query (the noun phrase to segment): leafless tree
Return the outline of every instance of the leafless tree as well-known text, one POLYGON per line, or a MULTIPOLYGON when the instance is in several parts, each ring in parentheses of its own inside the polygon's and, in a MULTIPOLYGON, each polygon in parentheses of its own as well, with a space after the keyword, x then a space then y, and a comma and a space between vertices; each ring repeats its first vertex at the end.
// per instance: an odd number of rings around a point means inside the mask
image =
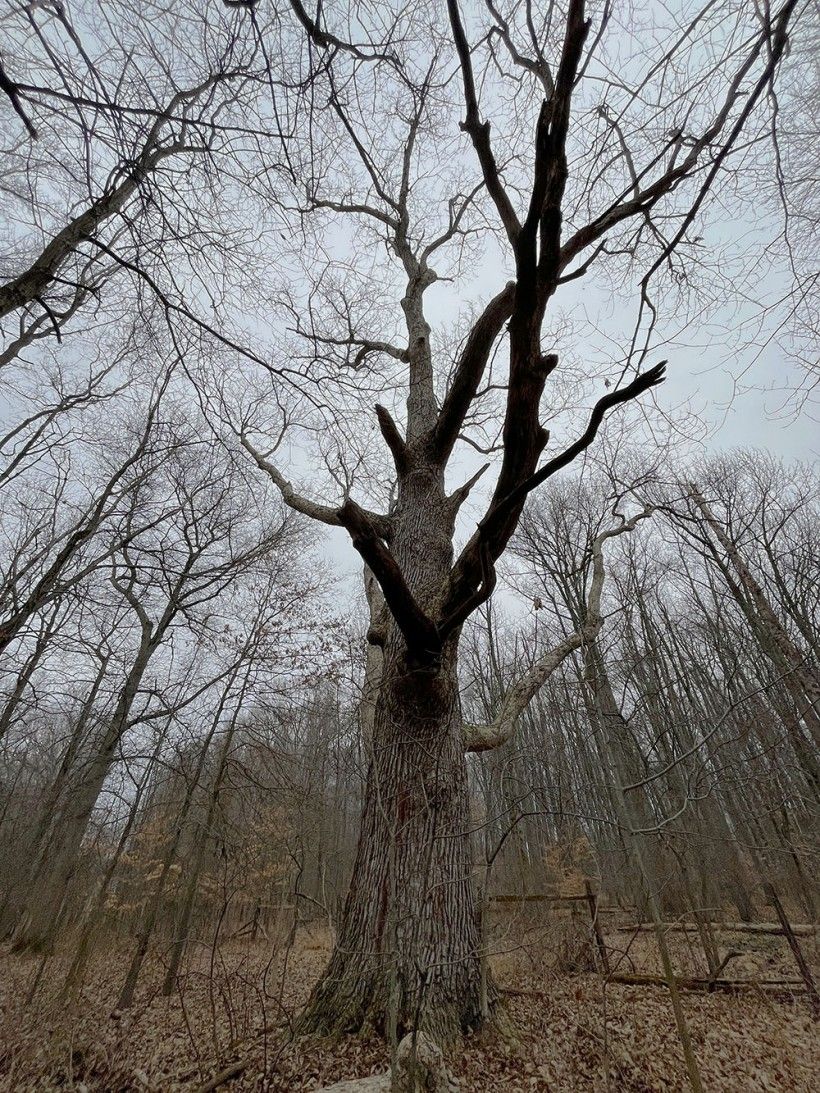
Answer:
MULTIPOLYGON (((529 877, 544 843, 582 837, 596 850, 612 892, 659 915, 673 902, 695 915, 709 951, 703 906, 710 896, 683 836, 735 846, 725 853, 729 898, 750 915, 749 864, 771 876, 788 856, 790 884, 811 905, 802 846, 816 774, 815 502, 789 493, 755 456, 757 501, 751 510, 690 468, 651 478, 607 457, 607 487, 537 493, 596 456, 618 423, 651 441, 689 426, 656 403, 668 356, 684 372, 683 337, 721 307, 752 296, 761 255, 792 279, 777 306, 756 307, 774 325, 815 282, 796 222, 812 217, 783 104, 800 105, 812 16, 807 4, 724 0, 622 16, 608 0, 545 5, 485 1, 376 5, 156 4, 150 20, 133 0, 65 5, 22 2, 1 19, 0 106, 9 123, 0 156, 10 213, 0 312, 5 421, 0 442, 3 531, 0 643, 6 669, 0 730, 9 771, 2 784, 1 847, 31 852, 2 913, 19 947, 51 946, 65 924, 79 927, 72 991, 111 895, 147 891, 136 915, 122 900, 117 921, 138 938, 121 1002, 130 1004, 150 946, 174 917, 166 992, 178 981, 216 831, 261 825, 271 846, 246 831, 224 858, 224 877, 247 873, 254 930, 285 888, 335 921, 335 950, 298 1024, 302 1032, 426 1029, 445 1041, 492 1018, 497 1000, 472 870, 481 830, 485 889, 505 847, 521 846, 520 875, 529 877), (330 688, 282 703, 259 608, 275 557, 309 596, 324 579, 299 568, 306 518, 344 535, 364 568, 367 651, 349 654, 346 701, 330 688), (492 598, 511 555, 538 584, 535 629, 504 650, 492 598), (771 239, 724 238, 725 220, 746 217, 758 197, 782 217, 771 239), (229 611, 259 620, 231 657, 220 647, 229 611), (130 850, 160 831, 161 872, 131 870, 130 850), (52 671, 73 682, 48 702, 36 687, 52 671), (662 563, 679 597, 669 606, 652 589, 662 563), (358 844, 350 864, 350 811, 362 802, 358 844), (755 770, 753 791, 736 787, 741 763, 755 770), (334 905, 349 864, 353 874, 337 921, 334 905), (104 863, 77 875, 89 844, 104 863), (235 769, 245 789, 233 800, 224 780, 235 769), (735 848, 778 845, 765 861, 735 848), (475 785, 484 796, 484 817, 474 824, 475 785), (660 563, 645 546, 649 536, 667 552, 660 563)), ((330 660, 339 636, 324 618, 312 637, 330 660)), ((289 671, 301 656, 281 631, 274 643, 289 671)), ((218 915, 248 910, 226 886, 218 915)))
POLYGON ((693 227, 708 209, 713 188, 763 121, 767 97, 784 53, 796 5, 788 3, 747 26, 733 8, 739 49, 717 45, 708 7, 687 26, 675 27, 652 60, 619 79, 610 74, 606 43, 612 14, 607 5, 590 19, 581 0, 548 11, 533 32, 518 12, 515 26, 493 6, 470 11, 468 22, 454 0, 444 22, 415 7, 408 9, 404 34, 430 42, 422 61, 407 50, 374 65, 318 41, 314 78, 329 107, 315 114, 314 162, 344 147, 343 170, 311 171, 299 212, 333 225, 350 219, 363 225, 354 238, 378 240, 399 267, 387 275, 401 292, 400 321, 367 306, 367 274, 335 278, 332 264, 318 268, 305 301, 287 300, 296 334, 319 361, 335 357, 367 386, 371 361, 385 361, 398 388, 392 407, 377 406, 376 416, 396 484, 389 512, 368 508, 352 499, 363 456, 356 445, 337 452, 335 479, 343 488, 342 503, 322 504, 297 491, 259 439, 259 414, 242 414, 239 439, 293 508, 315 519, 344 528, 381 587, 386 607, 368 638, 384 650, 358 856, 333 958, 301 1021, 304 1030, 350 1029, 372 1021, 389 1031, 423 1025, 443 1036, 482 1024, 480 951, 474 898, 469 881, 468 791, 458 690, 458 644, 463 623, 493 593, 497 567, 530 493, 588 449, 608 412, 640 397, 663 380, 663 363, 634 373, 646 356, 659 310, 654 280, 685 265, 693 227), (594 405, 576 439, 541 463, 549 435, 542 423, 542 398, 560 363, 544 326, 558 292, 620 254, 639 287, 639 327, 614 385, 594 405), (460 274, 474 234, 493 233, 513 273, 465 330, 455 361, 439 360, 425 309, 443 264, 460 274), (503 395, 497 475, 486 510, 458 556, 453 555, 457 514, 481 472, 449 491, 444 480, 459 438, 482 413, 483 384, 503 395), (686 56, 722 69, 706 99, 701 85, 686 85, 686 56), (502 154, 483 115, 499 110, 511 135, 502 154), (476 157, 472 177, 455 136, 456 111, 476 157), (375 129, 369 103, 375 94, 398 104, 375 129), (509 368, 489 372, 498 343, 508 341, 509 368), (463 95, 454 101, 454 67, 463 95), (637 104, 656 100, 647 116, 637 104))

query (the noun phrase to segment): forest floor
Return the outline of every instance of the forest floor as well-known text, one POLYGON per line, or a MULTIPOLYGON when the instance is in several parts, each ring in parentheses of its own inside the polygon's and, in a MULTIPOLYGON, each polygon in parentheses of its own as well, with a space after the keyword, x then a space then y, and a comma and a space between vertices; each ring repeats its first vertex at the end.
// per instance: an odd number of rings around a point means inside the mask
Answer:
MULTIPOLYGON (((85 1093, 205 1091, 215 1075, 234 1067, 234 1077, 218 1087, 229 1091, 310 1091, 339 1080, 387 1072, 390 1054, 383 1042, 350 1037, 337 1042, 292 1040, 283 1033, 321 971, 328 954, 329 936, 324 928, 303 929, 287 952, 271 953, 271 944, 233 942, 196 954, 177 994, 168 1000, 160 996, 161 965, 147 965, 133 1009, 121 1014, 113 1010, 126 964, 125 952, 98 959, 91 967, 81 999, 69 1008, 56 1001, 66 964, 58 955, 47 961, 34 999, 28 999, 41 959, 0 953, 0 1091, 76 1090, 85 1093)), ((666 988, 604 981, 567 942, 567 934, 538 928, 503 932, 493 964, 497 982, 518 992, 504 994, 514 1036, 487 1033, 467 1038, 448 1061, 464 1092, 552 1090, 556 1093, 682 1091, 687 1089, 682 1055, 666 988)), ((685 1010, 705 1089, 711 1093, 817 1091, 820 1072, 820 1042, 805 994, 744 989, 741 993, 685 993, 685 1010)), ((739 952, 727 969, 733 979, 795 979, 795 969, 782 937, 721 934, 722 950, 739 952)), ((619 971, 648 974, 657 970, 653 936, 620 932, 608 937, 611 960, 619 971)), ((669 935, 678 968, 693 974, 702 971, 691 934, 669 935)), ((816 965, 816 938, 800 938, 807 956, 816 965)))

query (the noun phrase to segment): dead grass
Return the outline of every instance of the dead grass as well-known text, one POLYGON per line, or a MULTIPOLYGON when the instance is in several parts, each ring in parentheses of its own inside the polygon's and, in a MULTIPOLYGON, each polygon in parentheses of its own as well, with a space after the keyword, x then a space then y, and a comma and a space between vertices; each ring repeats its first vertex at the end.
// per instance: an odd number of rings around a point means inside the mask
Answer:
MULTIPOLYGON (((302 931, 291 951, 271 956, 269 944, 230 943, 215 953, 203 948, 191 962, 181 993, 168 1000, 158 996, 162 967, 148 966, 133 1010, 120 1015, 112 1012, 125 965, 120 953, 94 963, 87 986, 75 1007, 63 1009, 55 1001, 66 965, 61 956, 50 959, 35 999, 27 1006, 26 998, 40 960, 3 953, 0 974, 0 1091, 76 1090, 85 1093, 193 1091, 238 1060, 246 1065, 230 1090, 312 1090, 337 1080, 386 1071, 390 1059, 383 1043, 350 1037, 337 1043, 290 1041, 285 1032, 327 958, 330 938, 325 926, 302 931)), ((686 1091, 682 1056, 665 990, 604 983, 590 968, 591 952, 582 931, 509 922, 497 930, 494 970, 499 982, 540 993, 506 998, 516 1035, 513 1041, 488 1032, 466 1040, 450 1062, 464 1090, 486 1093, 549 1090, 558 1093, 686 1091)), ((820 1063, 818 1039, 804 996, 777 998, 746 992, 741 995, 690 994, 684 1002, 706 1090, 745 1093, 816 1090, 820 1063)), ((795 975, 781 939, 730 937, 725 946, 748 945, 744 974, 765 978, 795 975)), ((651 936, 618 935, 612 940, 623 969, 649 973, 657 968, 651 936)), ((686 935, 671 940, 680 967, 694 972, 698 954, 686 935)))

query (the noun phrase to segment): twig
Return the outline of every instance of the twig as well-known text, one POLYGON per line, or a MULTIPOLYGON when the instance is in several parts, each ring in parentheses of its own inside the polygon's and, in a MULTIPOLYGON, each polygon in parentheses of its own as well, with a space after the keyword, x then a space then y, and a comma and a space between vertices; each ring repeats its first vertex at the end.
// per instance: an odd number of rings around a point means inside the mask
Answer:
POLYGON ((245 1071, 248 1065, 247 1061, 240 1061, 233 1064, 216 1075, 197 1089, 195 1093, 211 1093, 222 1085, 232 1080, 237 1077, 245 1071))

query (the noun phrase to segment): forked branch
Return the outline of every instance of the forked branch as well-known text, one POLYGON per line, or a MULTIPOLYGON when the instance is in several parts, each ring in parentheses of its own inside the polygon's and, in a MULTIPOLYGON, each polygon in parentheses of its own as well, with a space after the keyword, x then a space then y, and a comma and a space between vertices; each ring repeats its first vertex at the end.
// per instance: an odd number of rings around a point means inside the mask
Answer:
POLYGON ((494 528, 512 511, 517 510, 530 493, 553 475, 575 460, 594 440, 607 413, 616 406, 631 401, 664 381, 667 361, 662 362, 640 374, 630 383, 603 396, 593 407, 586 430, 576 441, 530 476, 495 505, 479 524, 481 535, 491 540, 494 528))
POLYGON ((371 570, 381 587, 386 603, 405 639, 410 653, 421 661, 434 659, 441 650, 441 643, 436 625, 421 609, 410 590, 397 562, 377 532, 366 512, 354 502, 348 499, 338 511, 339 521, 349 532, 353 545, 371 570))
POLYGON ((572 462, 593 442, 607 413, 616 406, 630 401, 663 382, 667 362, 663 361, 635 378, 632 382, 603 396, 593 407, 586 430, 576 441, 493 504, 480 522, 453 569, 451 602, 439 629, 443 640, 454 627, 464 621, 464 604, 470 604, 472 611, 489 597, 490 584, 486 579, 488 558, 491 563, 500 556, 514 530, 527 496, 550 477, 572 462))

